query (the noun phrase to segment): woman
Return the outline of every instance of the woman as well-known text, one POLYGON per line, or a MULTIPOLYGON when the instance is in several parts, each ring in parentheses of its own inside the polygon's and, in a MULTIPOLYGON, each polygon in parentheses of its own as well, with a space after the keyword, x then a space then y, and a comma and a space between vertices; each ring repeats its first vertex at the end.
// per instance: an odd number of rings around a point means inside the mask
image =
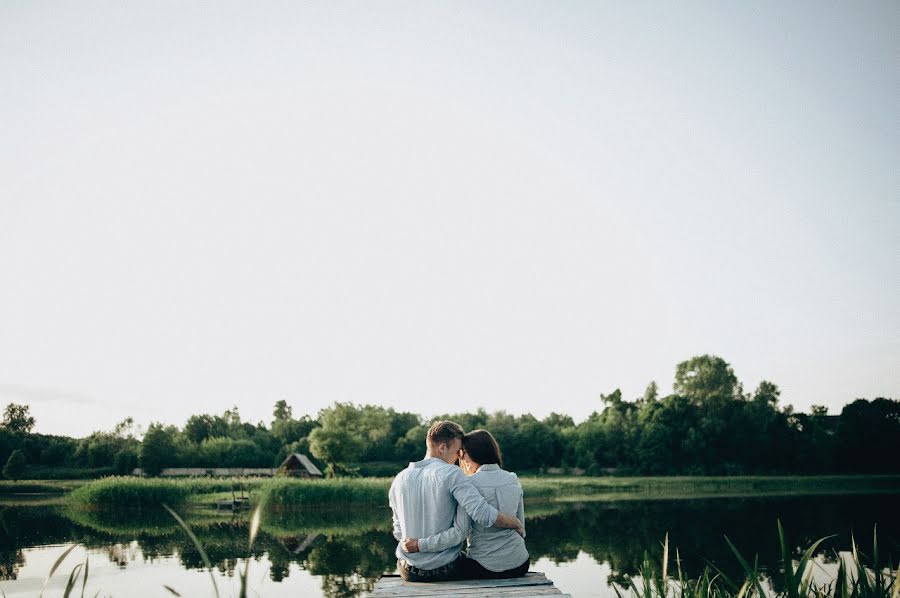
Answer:
POLYGON ((530 561, 524 540, 524 509, 523 492, 516 474, 502 469, 502 459, 499 446, 494 437, 486 430, 475 430, 465 435, 460 453, 460 466, 487 501, 501 512, 515 516, 523 523, 522 536, 514 530, 483 526, 472 521, 464 509, 458 508, 453 528, 418 541, 419 550, 424 552, 441 551, 467 540, 467 555, 459 569, 461 578, 494 578, 517 577, 527 573, 530 561))

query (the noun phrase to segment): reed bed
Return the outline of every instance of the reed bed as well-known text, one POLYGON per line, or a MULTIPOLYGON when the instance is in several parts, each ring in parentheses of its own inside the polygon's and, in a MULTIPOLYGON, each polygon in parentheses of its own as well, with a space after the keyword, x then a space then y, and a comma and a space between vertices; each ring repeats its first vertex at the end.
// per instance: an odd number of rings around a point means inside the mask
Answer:
POLYGON ((637 581, 630 579, 628 588, 623 592, 613 585, 618 598, 739 598, 900 598, 900 569, 894 569, 892 564, 879 560, 877 528, 873 534, 873 545, 870 555, 863 555, 851 534, 851 555, 850 564, 836 553, 839 566, 836 578, 817 584, 813 579, 814 557, 820 544, 832 536, 820 538, 807 547, 796 561, 780 520, 777 520, 777 531, 781 560, 778 570, 768 572, 760 570, 757 558, 747 559, 726 535, 725 540, 744 572, 744 579, 732 579, 713 565, 708 565, 697 579, 684 578, 679 552, 675 550, 675 570, 670 572, 670 553, 667 534, 663 544, 662 557, 659 565, 652 562, 646 550, 637 581), (764 587, 765 579, 779 578, 779 591, 764 587))
POLYGON ((74 490, 68 497, 68 503, 73 506, 89 509, 159 509, 163 503, 183 505, 191 494, 191 487, 187 484, 172 480, 128 477, 109 477, 86 484, 74 490))
POLYGON ((386 505, 391 482, 391 478, 340 478, 313 480, 278 478, 266 482, 260 489, 261 496, 260 501, 268 511, 289 511, 314 506, 337 506, 374 504, 386 505))
POLYGON ((265 481, 258 478, 191 478, 181 479, 159 478, 141 478, 130 476, 113 476, 90 482, 75 489, 67 496, 67 502, 72 506, 91 509, 102 509, 159 508, 161 504, 180 505, 190 501, 211 500, 211 496, 228 497, 233 488, 237 492, 240 486, 251 493, 258 493, 265 481))
MULTIPOLYGON (((164 502, 174 505, 190 502, 197 503, 229 496, 232 488, 241 485, 250 492, 255 502, 258 497, 268 509, 287 511, 310 506, 357 505, 386 504, 391 478, 338 478, 315 480, 288 478, 139 478, 123 476, 105 478, 81 485, 59 484, 56 489, 75 488, 70 495, 70 503, 92 508, 143 507, 164 502)), ((521 476, 520 480, 527 500, 617 500, 654 497, 681 498, 712 496, 759 496, 763 495, 897 492, 900 488, 900 476, 787 476, 779 477, 757 476, 727 477, 541 477, 521 476)), ((37 483, 19 483, 21 488, 46 488, 37 483)))

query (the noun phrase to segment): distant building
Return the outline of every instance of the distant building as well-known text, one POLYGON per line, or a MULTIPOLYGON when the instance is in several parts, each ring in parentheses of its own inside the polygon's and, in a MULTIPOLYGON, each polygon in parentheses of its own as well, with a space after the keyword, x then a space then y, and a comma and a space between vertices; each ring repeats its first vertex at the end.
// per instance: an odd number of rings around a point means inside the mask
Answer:
POLYGON ((280 468, 287 476, 307 478, 322 478, 323 474, 311 461, 306 455, 298 453, 293 453, 286 458, 282 463, 280 468))

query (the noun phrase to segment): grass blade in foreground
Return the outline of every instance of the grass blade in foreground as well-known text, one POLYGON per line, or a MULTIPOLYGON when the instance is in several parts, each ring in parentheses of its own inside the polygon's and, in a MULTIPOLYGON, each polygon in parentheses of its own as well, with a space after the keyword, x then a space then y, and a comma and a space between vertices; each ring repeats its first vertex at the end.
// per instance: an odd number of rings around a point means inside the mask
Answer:
POLYGON ((84 598, 84 595, 87 581, 89 572, 89 557, 86 555, 84 566, 84 570, 83 581, 82 585, 81 598, 84 598))
POLYGON ((261 506, 257 505, 251 518, 249 533, 248 554, 246 561, 244 570, 240 580, 240 598, 246 598, 248 583, 247 581, 251 556, 250 552, 259 530, 261 519, 261 506))
POLYGON ((43 596, 43 593, 50 579, 66 557, 71 553, 78 544, 74 544, 63 552, 54 563, 50 570, 47 577, 44 582, 39 595, 39 598, 43 596))
POLYGON ((735 555, 744 570, 748 580, 752 582, 760 597, 761 597, 766 595, 759 581, 758 567, 755 560, 753 568, 751 568, 749 564, 740 553, 736 547, 726 535, 725 540, 732 551, 735 555))
POLYGON ((189 537, 198 551, 203 561, 209 572, 216 598, 220 598, 219 592, 213 571, 212 566, 207 554, 199 540, 189 527, 178 514, 163 502, 163 507, 172 515, 189 537))
POLYGON ((74 588, 83 566, 82 564, 77 564, 72 570, 68 579, 65 591, 64 590, 63 598, 69 598, 71 595, 71 593, 74 588))

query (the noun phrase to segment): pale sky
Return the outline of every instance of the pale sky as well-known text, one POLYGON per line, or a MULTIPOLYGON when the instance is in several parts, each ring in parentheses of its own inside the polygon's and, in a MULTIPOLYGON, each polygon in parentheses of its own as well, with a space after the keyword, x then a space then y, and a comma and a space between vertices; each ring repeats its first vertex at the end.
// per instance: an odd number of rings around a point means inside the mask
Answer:
POLYGON ((28 402, 42 432, 84 435, 132 415, 142 426, 155 420, 182 425, 191 413, 219 413, 236 404, 245 419, 270 421, 273 403, 285 398, 300 415, 342 400, 431 414, 481 408, 544 416, 554 410, 582 419, 601 406, 599 395, 619 387, 632 400, 653 380, 670 393, 676 363, 707 352, 727 359, 748 391, 765 378, 780 385, 783 402, 801 410, 823 403, 834 413, 855 397, 900 396, 900 41, 900 2, 825 3, 359 2, 5 2, 0 3, 0 403, 28 402))

